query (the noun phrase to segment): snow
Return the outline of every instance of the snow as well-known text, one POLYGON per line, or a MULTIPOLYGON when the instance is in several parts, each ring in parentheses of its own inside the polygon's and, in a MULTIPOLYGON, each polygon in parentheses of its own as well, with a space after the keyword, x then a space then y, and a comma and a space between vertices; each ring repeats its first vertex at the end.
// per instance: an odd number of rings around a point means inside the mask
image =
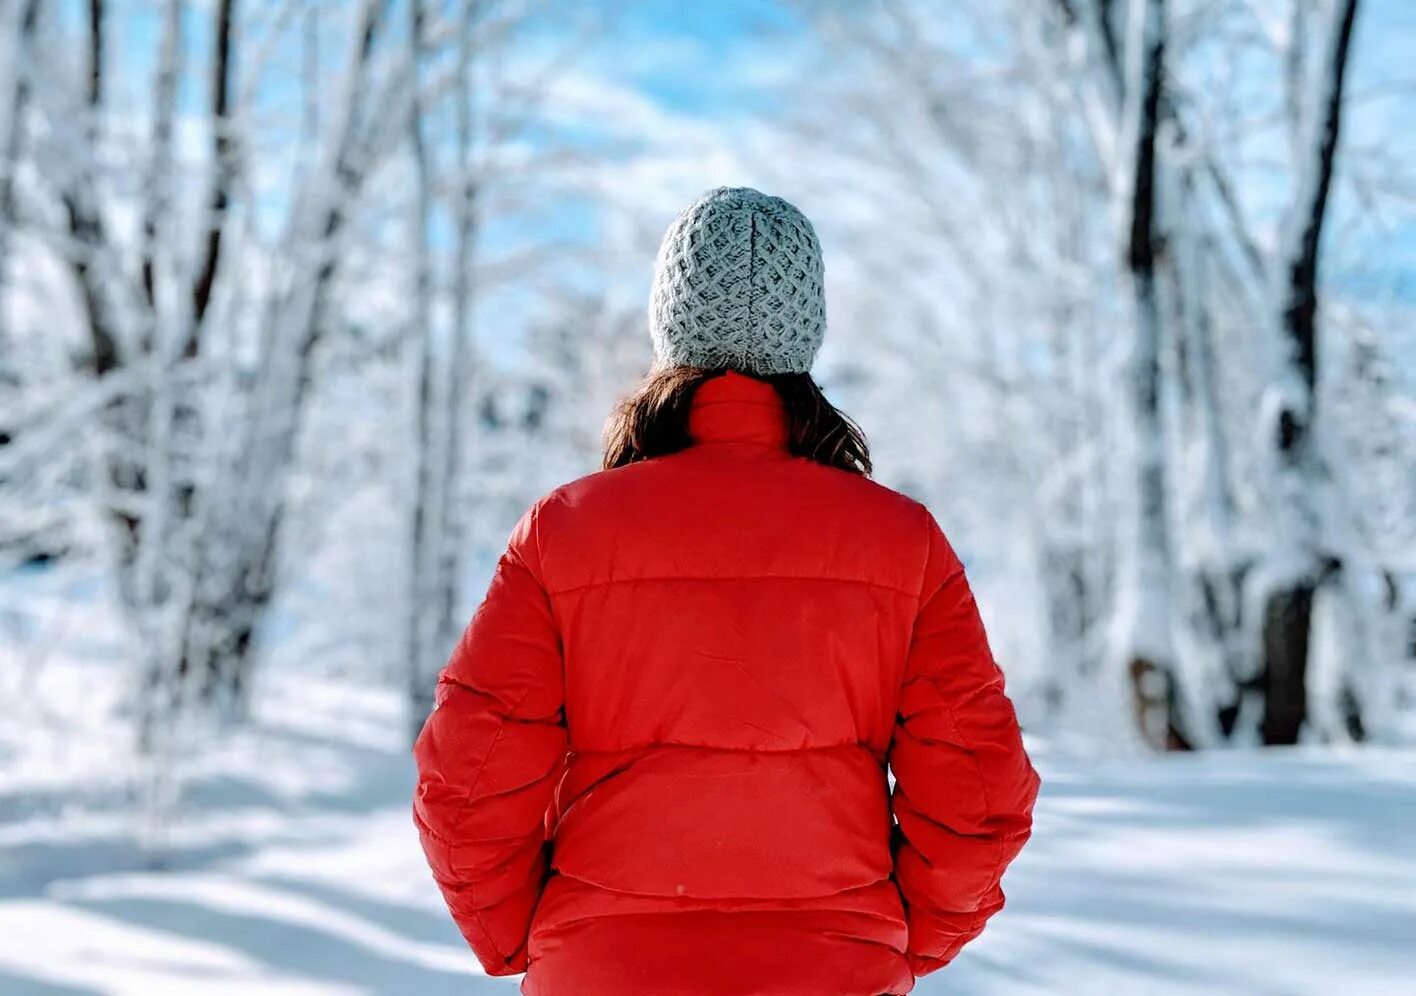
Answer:
MULTIPOLYGON (((159 852, 141 845, 135 806, 142 769, 125 748, 118 667, 60 655, 31 676, 28 697, 8 696, 0 738, 0 993, 515 993, 513 981, 484 978, 447 916, 425 868, 407 809, 412 773, 398 693, 295 669, 261 684, 251 724, 223 731, 179 769, 183 802, 159 852)), ((1005 880, 1010 905, 954 965, 917 985, 916 993, 1096 994, 1397 992, 1416 978, 1416 847, 1416 753, 1382 749, 1215 752, 1200 756, 1083 758, 1037 741, 1030 744, 1045 780, 1033 841, 1005 880)))

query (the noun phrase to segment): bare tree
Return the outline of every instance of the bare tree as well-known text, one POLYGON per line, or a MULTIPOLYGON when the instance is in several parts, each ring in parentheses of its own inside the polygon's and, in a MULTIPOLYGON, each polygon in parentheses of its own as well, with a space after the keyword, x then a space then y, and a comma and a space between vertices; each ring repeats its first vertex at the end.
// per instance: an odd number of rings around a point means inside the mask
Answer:
MULTIPOLYGON (((1318 307, 1321 243, 1341 132, 1344 85, 1357 9, 1357 0, 1333 0, 1317 23, 1319 58, 1290 103, 1294 124, 1296 159, 1293 192, 1283 220, 1277 260, 1277 323, 1286 360, 1272 385, 1264 429, 1277 461, 1269 498, 1277 526, 1257 575, 1263 607, 1261 688, 1264 705, 1260 732, 1265 743, 1296 744, 1308 713, 1307 667, 1314 591, 1343 568, 1343 555, 1328 544, 1322 500, 1328 489, 1326 466, 1317 441, 1317 390, 1320 332, 1318 307)), ((1309 23, 1302 19, 1296 23, 1291 62, 1303 63, 1301 47, 1309 23)))
MULTIPOLYGON (((422 130, 431 109, 416 101, 411 122, 412 146, 419 191, 416 202, 418 308, 413 335, 419 343, 417 423, 415 453, 417 483, 413 502, 412 575, 407 658, 412 733, 416 735, 432 706, 436 676, 465 621, 458 618, 465 553, 460 502, 469 396, 475 397, 475 380, 470 365, 480 173, 474 157, 478 33, 485 30, 483 4, 469 0, 459 4, 452 29, 455 57, 450 86, 454 128, 450 167, 444 183, 454 238, 448 294, 449 317, 445 326, 434 322, 432 260, 427 243, 436 183, 422 130), (436 341, 444 330, 445 348, 439 353, 436 341)), ((414 36, 421 38, 427 29, 421 3, 410 6, 414 36)))
MULTIPOLYGON (((497 5, 478 0, 459 0, 436 16, 423 2, 410 5, 410 34, 418 46, 415 61, 451 65, 436 88, 421 86, 410 112, 409 131, 416 190, 410 204, 415 307, 410 315, 417 395, 413 439, 415 481, 411 507, 410 576, 405 661, 412 733, 417 734, 432 706, 436 678, 464 625, 464 582, 476 543, 468 493, 479 487, 470 474, 482 387, 482 364, 475 347, 474 320, 482 275, 489 268, 477 245, 490 187, 506 186, 515 176, 498 161, 537 118, 537 109, 575 53, 602 30, 608 13, 600 12, 530 75, 530 83, 496 79, 499 65, 513 49, 517 31, 554 5, 497 5), (446 253, 433 251, 433 229, 451 234, 446 253), (442 142, 432 141, 433 123, 446 121, 442 142)), ((511 280, 527 282, 554 252, 537 245, 535 258, 521 258, 511 280)), ((553 144, 515 172, 532 171, 571 153, 553 144)))
POLYGON ((1138 727, 1148 742, 1161 747, 1185 744, 1173 713, 1177 664, 1172 630, 1171 593, 1174 565, 1170 535, 1169 488, 1161 411, 1163 330, 1159 258, 1165 240, 1157 182, 1166 42, 1165 8, 1162 0, 1134 0, 1130 3, 1120 144, 1126 200, 1126 264, 1134 300, 1134 322, 1128 405, 1122 407, 1124 423, 1132 429, 1131 454, 1136 473, 1135 498, 1127 505, 1135 511, 1121 546, 1118 652, 1133 685, 1138 727))
POLYGON ((342 235, 370 170, 378 161, 389 123, 369 108, 406 98, 406 81, 395 78, 384 94, 371 92, 375 51, 386 16, 384 0, 364 0, 352 11, 343 87, 326 132, 318 164, 295 195, 282 255, 293 262, 265 304, 268 324, 257 363, 248 415, 219 488, 214 489, 204 513, 204 540, 179 661, 179 672, 201 674, 205 689, 224 689, 240 701, 257 631, 275 593, 277 544, 286 507, 284 485, 290 471, 304 403, 310 394, 313 356, 330 317, 330 294, 338 269, 342 235))
MULTIPOLYGON (((17 220, 15 197, 15 173, 21 161, 21 145, 25 133, 24 120, 30 105, 32 68, 27 57, 37 26, 39 11, 38 0, 5 0, 0 5, 0 290, 6 286, 12 233, 17 220)), ((0 388, 8 393, 19 386, 20 380, 4 309, 0 307, 0 388)), ((0 550, 23 561, 36 553, 23 528, 7 528, 0 530, 0 550)), ((0 413, 0 455, 11 440, 10 415, 0 413)), ((0 488, 6 483, 4 473, 0 470, 0 488)))
MULTIPOLYGON (((369 170, 378 162, 384 121, 376 110, 407 89, 396 71, 377 95, 369 79, 384 3, 368 0, 352 10, 352 39, 340 102, 321 143, 320 166, 294 191, 286 241, 275 249, 286 264, 272 267, 257 294, 267 324, 263 338, 251 344, 240 337, 245 303, 237 275, 250 276, 256 259, 230 256, 238 186, 251 178, 241 172, 242 133, 254 126, 237 93, 236 66, 258 75, 260 60, 240 61, 237 0, 220 0, 200 12, 210 18, 211 50, 192 64, 207 75, 206 131, 210 142, 199 173, 180 160, 175 137, 178 94, 189 71, 190 19, 198 14, 182 0, 165 2, 158 43, 150 133, 132 147, 105 133, 111 114, 107 74, 118 58, 108 51, 110 4, 95 0, 85 7, 86 73, 73 89, 47 88, 35 109, 50 121, 46 141, 30 151, 42 183, 19 198, 10 213, 65 261, 80 305, 87 342, 77 374, 90 382, 85 409, 98 415, 102 443, 94 473, 111 523, 118 590, 145 653, 146 729, 190 695, 240 703, 257 627, 272 596, 272 562, 293 446, 309 384, 310 359, 327 319, 329 287, 338 270, 338 239, 369 170), (125 251, 127 234, 115 215, 131 202, 139 219, 136 254, 125 251), (137 195, 121 178, 129 162, 137 162, 137 195), (249 414, 244 432, 231 433, 223 420, 249 414), (48 225, 50 200, 59 206, 62 230, 48 225), (187 224, 188 204, 199 204, 196 226, 187 224), (228 298, 220 297, 223 274, 228 274, 228 298)), ((47 432, 42 408, 37 421, 19 426, 9 459, 18 474, 42 460, 47 432)), ((29 29, 35 44, 62 44, 62 24, 29 29)))
MULTIPOLYGON (((1342 86, 1355 6, 1292 3, 1277 27, 1271 5, 1200 6, 1181 0, 1038 0, 935 8, 894 0, 867 8, 802 2, 833 53, 832 119, 802 126, 861 200, 882 175, 893 179, 894 216, 911 219, 886 246, 862 230, 843 230, 898 295, 910 293, 904 276, 924 258, 932 267, 934 294, 958 270, 946 307, 912 299, 900 346, 938 359, 909 372, 924 382, 942 370, 952 395, 968 390, 1000 435, 982 453, 962 446, 934 459, 965 459, 989 484, 1043 481, 1024 486, 1046 616, 1051 701, 1093 697, 1099 676, 1124 677, 1132 728, 1155 747, 1203 746, 1228 738, 1291 743, 1313 698, 1340 694, 1350 730, 1362 727, 1354 675, 1333 691, 1304 684, 1312 589, 1347 576, 1346 610, 1359 615, 1374 557, 1363 553, 1354 569, 1352 468, 1326 468, 1312 420, 1319 383, 1321 225, 1338 170, 1342 86), (1272 210, 1245 173, 1246 130, 1271 126, 1230 95, 1236 66, 1256 57, 1277 68, 1266 83, 1285 119, 1288 195, 1275 239, 1267 230, 1272 210), (1120 251, 1098 255, 1088 224, 1110 217, 1120 251), (988 344, 976 366, 962 355, 975 340, 988 344), (1265 428, 1255 437, 1252 408, 1262 398, 1265 428)), ((1372 632, 1369 621, 1354 620, 1347 630, 1372 632)))

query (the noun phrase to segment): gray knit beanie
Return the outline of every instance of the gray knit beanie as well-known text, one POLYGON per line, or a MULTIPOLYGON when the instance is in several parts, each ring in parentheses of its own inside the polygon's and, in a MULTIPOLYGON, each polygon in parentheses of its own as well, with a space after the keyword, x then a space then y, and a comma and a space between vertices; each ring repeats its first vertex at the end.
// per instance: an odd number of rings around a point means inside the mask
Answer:
POLYGON ((750 188, 718 187, 702 195, 669 226, 658 253, 648 318, 657 366, 725 367, 759 375, 809 371, 825 332, 824 273, 819 242, 810 222, 791 203, 750 188))

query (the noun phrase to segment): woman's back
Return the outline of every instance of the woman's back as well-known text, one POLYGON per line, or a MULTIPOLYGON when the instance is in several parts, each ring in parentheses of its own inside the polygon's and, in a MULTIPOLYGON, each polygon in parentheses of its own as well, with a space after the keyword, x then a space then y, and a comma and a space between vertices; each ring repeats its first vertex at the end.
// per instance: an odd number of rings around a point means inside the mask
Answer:
POLYGON ((538 500, 518 524, 489 591, 443 677, 438 707, 419 741, 420 786, 415 810, 431 864, 458 922, 489 972, 529 971, 522 991, 541 995, 905 993, 917 975, 946 963, 1003 902, 997 878, 1027 837, 1035 781, 958 560, 926 508, 861 476, 792 453, 790 415, 772 382, 730 371, 701 380, 686 414, 686 447, 583 478, 538 500), (897 777, 892 817, 886 762, 897 777))
MULTIPOLYGON (((780 404, 769 384, 732 374, 705 382, 694 403, 694 445, 682 453, 597 474, 555 492, 540 507, 543 575, 565 651, 566 705, 572 760, 555 809, 555 868, 569 881, 556 884, 533 927, 531 956, 572 941, 577 927, 559 924, 578 916, 719 907, 722 901, 760 901, 784 912, 740 925, 744 932, 792 926, 791 900, 813 900, 802 907, 870 913, 870 922, 840 921, 836 957, 773 945, 780 992, 802 992, 800 973, 809 965, 839 979, 841 962, 877 964, 876 992, 907 985, 904 915, 891 882, 890 821, 884 765, 927 551, 926 511, 860 477, 787 455, 780 404), (850 940, 877 944, 874 953, 850 940)), ((645 951, 631 924, 610 924, 633 950, 645 951)), ((701 977, 704 960, 731 960, 730 945, 704 954, 690 970, 701 977)), ((644 992, 682 991, 663 979, 644 992)))

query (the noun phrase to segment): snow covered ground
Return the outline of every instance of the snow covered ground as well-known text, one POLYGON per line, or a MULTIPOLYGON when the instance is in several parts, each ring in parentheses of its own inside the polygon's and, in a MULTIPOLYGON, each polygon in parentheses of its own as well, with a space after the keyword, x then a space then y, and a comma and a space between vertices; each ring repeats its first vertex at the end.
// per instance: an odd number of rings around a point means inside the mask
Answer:
MULTIPOLYGON (((396 696, 332 677, 271 679, 263 689, 255 722, 185 761, 182 811, 165 840, 161 870, 135 838, 136 777, 128 761, 112 669, 99 663, 49 661, 41 667, 1 668, 5 709, 0 715, 0 993, 515 993, 514 982, 483 978, 448 919, 428 877, 406 811, 411 775, 396 696)), ((1034 841, 1006 880, 1011 905, 955 965, 916 987, 921 994, 1275 994, 1416 993, 1416 754, 1375 750, 1338 754, 1307 750, 1133 760, 1076 760, 1033 744, 1045 781, 1034 841)))

